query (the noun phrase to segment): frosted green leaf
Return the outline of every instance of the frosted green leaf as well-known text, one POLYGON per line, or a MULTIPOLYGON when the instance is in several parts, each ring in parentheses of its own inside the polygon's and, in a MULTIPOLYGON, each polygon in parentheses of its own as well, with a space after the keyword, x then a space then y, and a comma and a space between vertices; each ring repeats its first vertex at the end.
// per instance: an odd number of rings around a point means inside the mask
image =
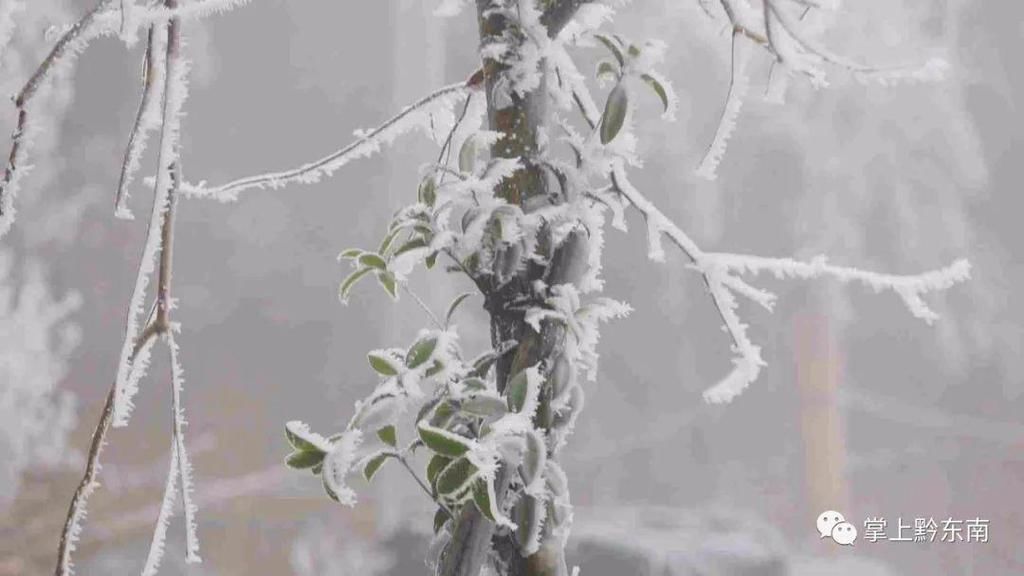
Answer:
POLYGON ((643 74, 641 77, 655 92, 662 102, 663 106, 663 111, 668 112, 670 104, 667 92, 662 84, 652 76, 648 74, 643 74))
POLYGON ((398 370, 391 359, 384 356, 384 355, 374 353, 370 353, 366 356, 371 367, 378 373, 384 376, 394 376, 398 374, 398 370))
POLYGON ((389 425, 378 430, 377 435, 384 443, 392 447, 397 446, 397 433, 394 425, 389 425))
POLYGON ((496 499, 492 482, 483 478, 478 478, 474 481, 472 490, 473 500, 475 505, 482 515, 492 522, 495 522, 498 514, 499 514, 493 505, 496 499))
POLYGON ((386 262, 381 256, 375 253, 367 252, 362 254, 357 258, 360 265, 380 270, 386 270, 386 262))
POLYGON ((526 449, 522 463, 520 468, 524 483, 529 489, 540 477, 545 465, 547 457, 546 448, 543 437, 536 430, 531 430, 526 436, 526 449))
POLYGON ((427 362, 432 356, 437 346, 438 340, 436 337, 429 337, 420 340, 413 345, 408 351, 405 358, 406 366, 410 369, 415 369, 427 362))
POLYGON ((444 495, 452 495, 463 491, 468 483, 474 479, 477 473, 476 468, 467 458, 463 457, 453 461, 442 470, 438 474, 436 487, 439 494, 444 495))
POLYGON ((432 486, 434 486, 438 475, 447 465, 451 463, 452 459, 448 457, 437 454, 435 454, 428 463, 426 470, 427 481, 432 486))
POLYGON ((418 200, 427 205, 433 207, 436 201, 436 183, 433 176, 427 176, 421 183, 418 190, 418 200))
POLYGON ((445 325, 446 327, 450 325, 453 316, 461 303, 474 294, 470 292, 466 292, 461 294, 455 298, 449 306, 445 318, 445 325))
POLYGON ((349 294, 357 282, 374 269, 371 268, 361 268, 348 276, 342 283, 339 288, 339 298, 343 303, 347 303, 349 294))
POLYGON ((442 529, 449 519, 449 515, 444 508, 439 508, 435 513, 433 523, 434 533, 436 534, 442 529))
POLYGON ((621 50, 619 42, 603 34, 595 34, 594 37, 604 45, 613 55, 617 61, 620 67, 625 66, 625 60, 621 50))
POLYGON ((323 461, 325 454, 322 452, 314 450, 308 451, 299 451, 291 453, 286 460, 287 466, 294 469, 305 469, 313 467, 319 464, 323 461))
POLYGON ((378 281, 385 290, 392 298, 397 300, 398 295, 397 292, 397 283, 394 275, 389 272, 378 272, 377 277, 378 281))
POLYGON ((474 415, 483 417, 502 416, 508 411, 505 401, 498 397, 486 395, 476 395, 463 401, 461 406, 462 410, 474 415))
POLYGON ((382 452, 369 459, 363 469, 363 475, 367 481, 372 481, 373 477, 391 455, 390 453, 382 452))
POLYGON ((526 399, 529 387, 527 372, 522 370, 513 377, 509 383, 506 392, 508 406, 511 411, 518 412, 522 409, 526 399))
POLYGON ((454 457, 460 456, 464 454, 469 450, 472 440, 458 435, 443 429, 437 428, 421 423, 418 427, 419 436, 427 447, 434 452, 445 456, 454 457))
POLYGON ((356 259, 364 253, 364 251, 356 248, 344 250, 339 256, 339 259, 356 259))
POLYGON ((617 136, 623 125, 625 120, 628 106, 628 95, 625 87, 621 82, 610 92, 601 121, 600 134, 602 144, 608 144, 617 136))

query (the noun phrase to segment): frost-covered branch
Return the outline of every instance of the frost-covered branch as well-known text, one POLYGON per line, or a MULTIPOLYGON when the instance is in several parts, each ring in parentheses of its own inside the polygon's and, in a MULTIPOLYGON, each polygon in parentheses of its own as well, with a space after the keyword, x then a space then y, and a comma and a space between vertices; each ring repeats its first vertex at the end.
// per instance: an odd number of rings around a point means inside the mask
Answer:
POLYGON ((644 216, 648 227, 649 255, 653 260, 664 261, 664 251, 659 240, 664 235, 691 260, 690 268, 702 274, 709 293, 733 342, 734 368, 729 375, 704 393, 705 400, 713 403, 728 402, 740 393, 756 379, 765 364, 761 357, 760 348, 752 343, 746 332, 747 327, 738 316, 737 294, 771 311, 775 298, 774 294, 749 284, 740 277, 747 274, 770 273, 781 279, 811 279, 828 277, 844 282, 858 282, 878 292, 888 290, 898 295, 912 315, 930 324, 938 317, 921 298, 923 294, 946 289, 969 278, 971 265, 965 260, 959 260, 946 267, 915 275, 899 275, 885 274, 829 264, 823 256, 806 262, 787 258, 774 258, 702 251, 694 241, 630 183, 621 162, 617 162, 611 176, 616 189, 644 216))
POLYGON ((334 172, 353 160, 370 156, 378 152, 383 146, 391 144, 396 138, 416 128, 429 128, 432 115, 442 110, 449 110, 457 99, 469 93, 473 86, 467 82, 460 82, 442 88, 426 96, 409 106, 377 128, 364 132, 357 132, 357 139, 350 144, 317 160, 292 169, 246 177, 215 187, 208 187, 204 184, 194 185, 183 185, 182 192, 186 197, 210 198, 223 202, 234 201, 239 193, 245 190, 270 188, 277 189, 293 183, 309 184, 319 182, 322 178, 331 176, 334 172))
MULTIPOLYGON (((825 71, 819 67, 823 63, 844 69, 860 80, 869 80, 884 84, 891 84, 903 81, 922 82, 942 80, 948 66, 944 60, 935 57, 922 64, 891 66, 877 66, 861 64, 831 51, 806 33, 798 20, 785 5, 785 0, 763 0, 760 12, 746 0, 718 0, 732 29, 731 79, 724 110, 710 146, 696 171, 698 175, 710 180, 716 179, 718 166, 726 150, 729 138, 734 130, 749 83, 746 67, 751 55, 751 46, 760 44, 773 58, 769 95, 770 99, 781 100, 789 76, 795 72, 806 76, 815 87, 823 87, 828 85, 825 71)), ((805 14, 809 9, 824 10, 832 9, 830 4, 808 0, 788 0, 805 14)))
POLYGON ((33 99, 45 82, 50 78, 55 68, 78 55, 92 39, 102 34, 105 30, 97 21, 99 14, 110 4, 112 0, 101 0, 91 9, 59 39, 53 48, 14 99, 18 118, 3 179, 0 183, 0 239, 6 234, 13 222, 16 210, 14 204, 21 178, 31 169, 27 162, 33 127, 31 103, 33 99))
POLYGON ((163 26, 151 25, 148 32, 142 80, 143 85, 141 98, 135 121, 130 133, 124 156, 115 199, 115 216, 132 220, 133 216, 127 204, 128 196, 127 188, 139 167, 149 133, 158 127, 161 119, 162 97, 165 74, 164 60, 161 56, 166 40, 166 30, 163 26))
MULTIPOLYGON (((94 431, 87 456, 85 472, 73 496, 61 534, 59 543, 57 568, 55 572, 56 576, 70 576, 74 574, 71 556, 80 537, 89 499, 99 485, 97 478, 101 468, 101 456, 106 444, 106 437, 113 419, 113 411, 116 386, 116 381, 111 387, 103 406, 100 419, 94 431)), ((145 349, 150 348, 157 336, 157 332, 151 324, 139 337, 133 349, 132 360, 137 360, 145 349)))
MULTIPOLYGON (((168 24, 163 56, 166 79, 162 86, 160 125, 161 131, 152 214, 133 295, 130 302, 124 345, 116 376, 94 434, 85 474, 72 502, 62 535, 56 575, 72 575, 71 555, 82 528, 88 498, 96 487, 102 449, 109 428, 127 425, 132 406, 132 399, 147 368, 155 340, 162 336, 170 349, 173 421, 171 463, 162 506, 143 574, 155 574, 163 554, 164 539, 176 496, 178 479, 181 483, 186 523, 186 559, 192 562, 199 562, 192 497, 191 469, 184 443, 184 413, 180 400, 183 376, 174 334, 176 327, 169 318, 174 305, 171 295, 171 280, 173 272, 174 217, 179 185, 182 181, 180 159, 180 129, 181 107, 187 94, 188 62, 182 57, 181 20, 173 17, 168 24), (158 269, 155 306, 142 331, 138 329, 150 275, 158 269)), ((164 0, 170 10, 177 6, 177 0, 164 0)))
MULTIPOLYGON (((14 201, 18 193, 21 179, 30 171, 29 152, 36 127, 33 120, 33 101, 40 91, 45 88, 57 70, 70 67, 75 58, 96 38, 118 34, 127 39, 135 36, 128 27, 162 26, 172 19, 192 19, 218 14, 247 3, 250 0, 206 0, 191 3, 179 8, 157 7, 131 10, 133 22, 125 22, 125 15, 114 0, 99 0, 79 21, 67 28, 46 57, 14 98, 18 119, 0 188, 0 237, 4 236, 12 225, 16 212, 14 201)), ((4 39, 4 22, 0 20, 0 40, 4 39)), ((10 17, 10 10, 0 15, 10 17)))

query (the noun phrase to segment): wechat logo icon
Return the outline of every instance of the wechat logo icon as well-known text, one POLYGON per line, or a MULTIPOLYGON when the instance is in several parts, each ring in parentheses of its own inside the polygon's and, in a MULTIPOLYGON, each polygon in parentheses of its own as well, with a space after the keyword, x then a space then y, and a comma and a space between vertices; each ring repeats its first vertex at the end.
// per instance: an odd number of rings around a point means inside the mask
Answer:
POLYGON ((830 538, 836 543, 843 546, 852 546, 857 537, 858 533, 856 527, 847 521, 841 513, 829 510, 820 514, 817 519, 816 526, 821 538, 830 538))

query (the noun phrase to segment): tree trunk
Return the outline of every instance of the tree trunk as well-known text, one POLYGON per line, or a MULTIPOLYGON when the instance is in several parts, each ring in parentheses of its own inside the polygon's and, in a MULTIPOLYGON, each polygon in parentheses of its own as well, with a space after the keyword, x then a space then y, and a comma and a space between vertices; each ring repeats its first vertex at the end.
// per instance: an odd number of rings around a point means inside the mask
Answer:
MULTIPOLYGON (((549 285, 577 283, 587 266, 586 239, 578 232, 553 250, 542 231, 537 247, 547 258, 548 264, 544 266, 531 262, 510 281, 499 287, 494 279, 485 304, 490 317, 493 346, 512 340, 517 343, 515 352, 502 356, 496 365, 496 377, 499 391, 503 392, 508 379, 522 370, 540 363, 547 367, 550 358, 562 349, 565 333, 561 325, 544 323, 539 334, 525 323, 523 311, 510 309, 509 303, 530 296, 533 282, 542 278, 549 285)), ((494 88, 506 69, 502 64, 486 59, 483 63, 489 128, 504 135, 492 149, 492 157, 519 159, 523 167, 500 185, 496 193, 507 202, 518 205, 527 211, 527 200, 540 197, 551 198, 548 175, 533 161, 539 151, 537 131, 548 124, 547 90, 544 84, 522 97, 512 94, 512 105, 499 108, 493 100, 494 88)), ((457 519, 450 544, 441 557, 438 573, 443 576, 478 576, 491 551, 507 569, 505 576, 569 576, 562 546, 557 540, 544 536, 540 550, 527 558, 522 557, 513 534, 496 535, 494 526, 473 506, 465 506, 457 519)), ((493 0, 477 0, 478 18, 481 41, 484 45, 515 33, 516 24, 499 15, 485 14, 493 0)), ((537 4, 545 8, 543 21, 552 37, 567 23, 584 0, 554 0, 537 4)), ((549 429, 551 415, 545 400, 551 396, 546 384, 541 389, 541 404, 535 419, 537 426, 545 431, 549 429)), ((504 500, 513 470, 502 469, 497 476, 496 491, 499 503, 504 500)))

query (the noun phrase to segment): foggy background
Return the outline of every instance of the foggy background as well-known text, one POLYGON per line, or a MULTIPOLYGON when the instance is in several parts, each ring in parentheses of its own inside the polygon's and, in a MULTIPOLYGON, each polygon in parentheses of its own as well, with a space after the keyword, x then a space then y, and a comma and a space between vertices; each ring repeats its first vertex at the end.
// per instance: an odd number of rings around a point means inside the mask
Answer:
MULTIPOLYGON (((706 406, 699 395, 729 369, 729 341, 699 279, 676 259, 663 266, 649 261, 640 220, 627 235, 609 229, 603 272, 607 295, 633 304, 634 314, 604 327, 600 371, 563 459, 577 512, 568 558, 587 576, 698 574, 1014 575, 1024 573, 1024 400, 1022 342, 1020 190, 1024 153, 1018 104, 1024 84, 1024 4, 1013 2, 870 0, 847 3, 824 38, 832 49, 860 61, 886 64, 946 57, 953 67, 944 83, 887 87, 856 82, 837 69, 824 91, 796 78, 783 106, 762 101, 768 62, 754 61, 751 92, 715 183, 692 174, 714 132, 728 87, 728 32, 690 0, 634 0, 615 22, 615 30, 632 39, 661 38, 670 44, 664 71, 681 97, 677 123, 660 122, 654 97, 637 116, 645 165, 633 182, 709 250, 806 257, 826 253, 833 262, 897 273, 917 273, 967 256, 974 266, 973 281, 927 297, 944 317, 931 328, 909 315, 896 297, 828 282, 764 282, 781 296, 775 313, 742 308, 768 366, 750 389, 728 406, 706 406), (989 519, 989 543, 866 543, 843 549, 819 538, 813 520, 826 508, 838 509, 863 532, 863 519, 883 515, 893 533, 897 518, 989 519)), ((413 134, 376 157, 355 162, 320 184, 244 193, 239 203, 180 202, 175 274, 191 448, 196 471, 204 564, 185 567, 180 515, 173 520, 163 574, 420 575, 432 508, 408 476, 387 466, 351 510, 326 499, 316 477, 285 469, 284 422, 301 418, 320 431, 340 428, 375 381, 364 355, 370 349, 408 343, 428 319, 407 297, 395 304, 369 285, 357 288, 347 308, 338 303, 337 286, 349 269, 334 259, 343 248, 375 246, 393 211, 415 197, 419 167, 437 153, 425 137, 413 134)), ((118 169, 137 103, 142 50, 108 39, 95 42, 46 104, 49 114, 18 202, 20 216, 0 251, 0 320, 0 574, 50 574, 61 525, 121 349, 126 308, 145 232, 145 218, 127 222, 112 218, 118 169)), ((215 183, 308 162, 351 141, 353 129, 373 127, 434 88, 464 79, 478 66, 476 29, 471 10, 449 20, 432 16, 438 0, 254 1, 247 7, 184 27, 194 71, 182 130, 185 179, 215 183)), ((124 574, 142 569, 169 460, 170 392, 165 354, 156 354, 130 427, 113 431, 77 558, 81 574, 124 574)), ((47 27, 73 21, 92 3, 66 0, 32 0, 0 65, 0 89, 14 94, 45 54, 47 27)), ((440 272, 416 272, 412 284, 436 311, 468 286, 440 272)), ((461 339, 475 353, 487 343, 486 317, 475 298, 459 319, 461 339)), ((137 182, 131 200, 136 215, 148 213, 151 195, 137 182)), ((1 133, 13 130, 14 107, 0 105, 1 133)), ((580 70, 593 71, 599 51, 580 53, 580 70)))

